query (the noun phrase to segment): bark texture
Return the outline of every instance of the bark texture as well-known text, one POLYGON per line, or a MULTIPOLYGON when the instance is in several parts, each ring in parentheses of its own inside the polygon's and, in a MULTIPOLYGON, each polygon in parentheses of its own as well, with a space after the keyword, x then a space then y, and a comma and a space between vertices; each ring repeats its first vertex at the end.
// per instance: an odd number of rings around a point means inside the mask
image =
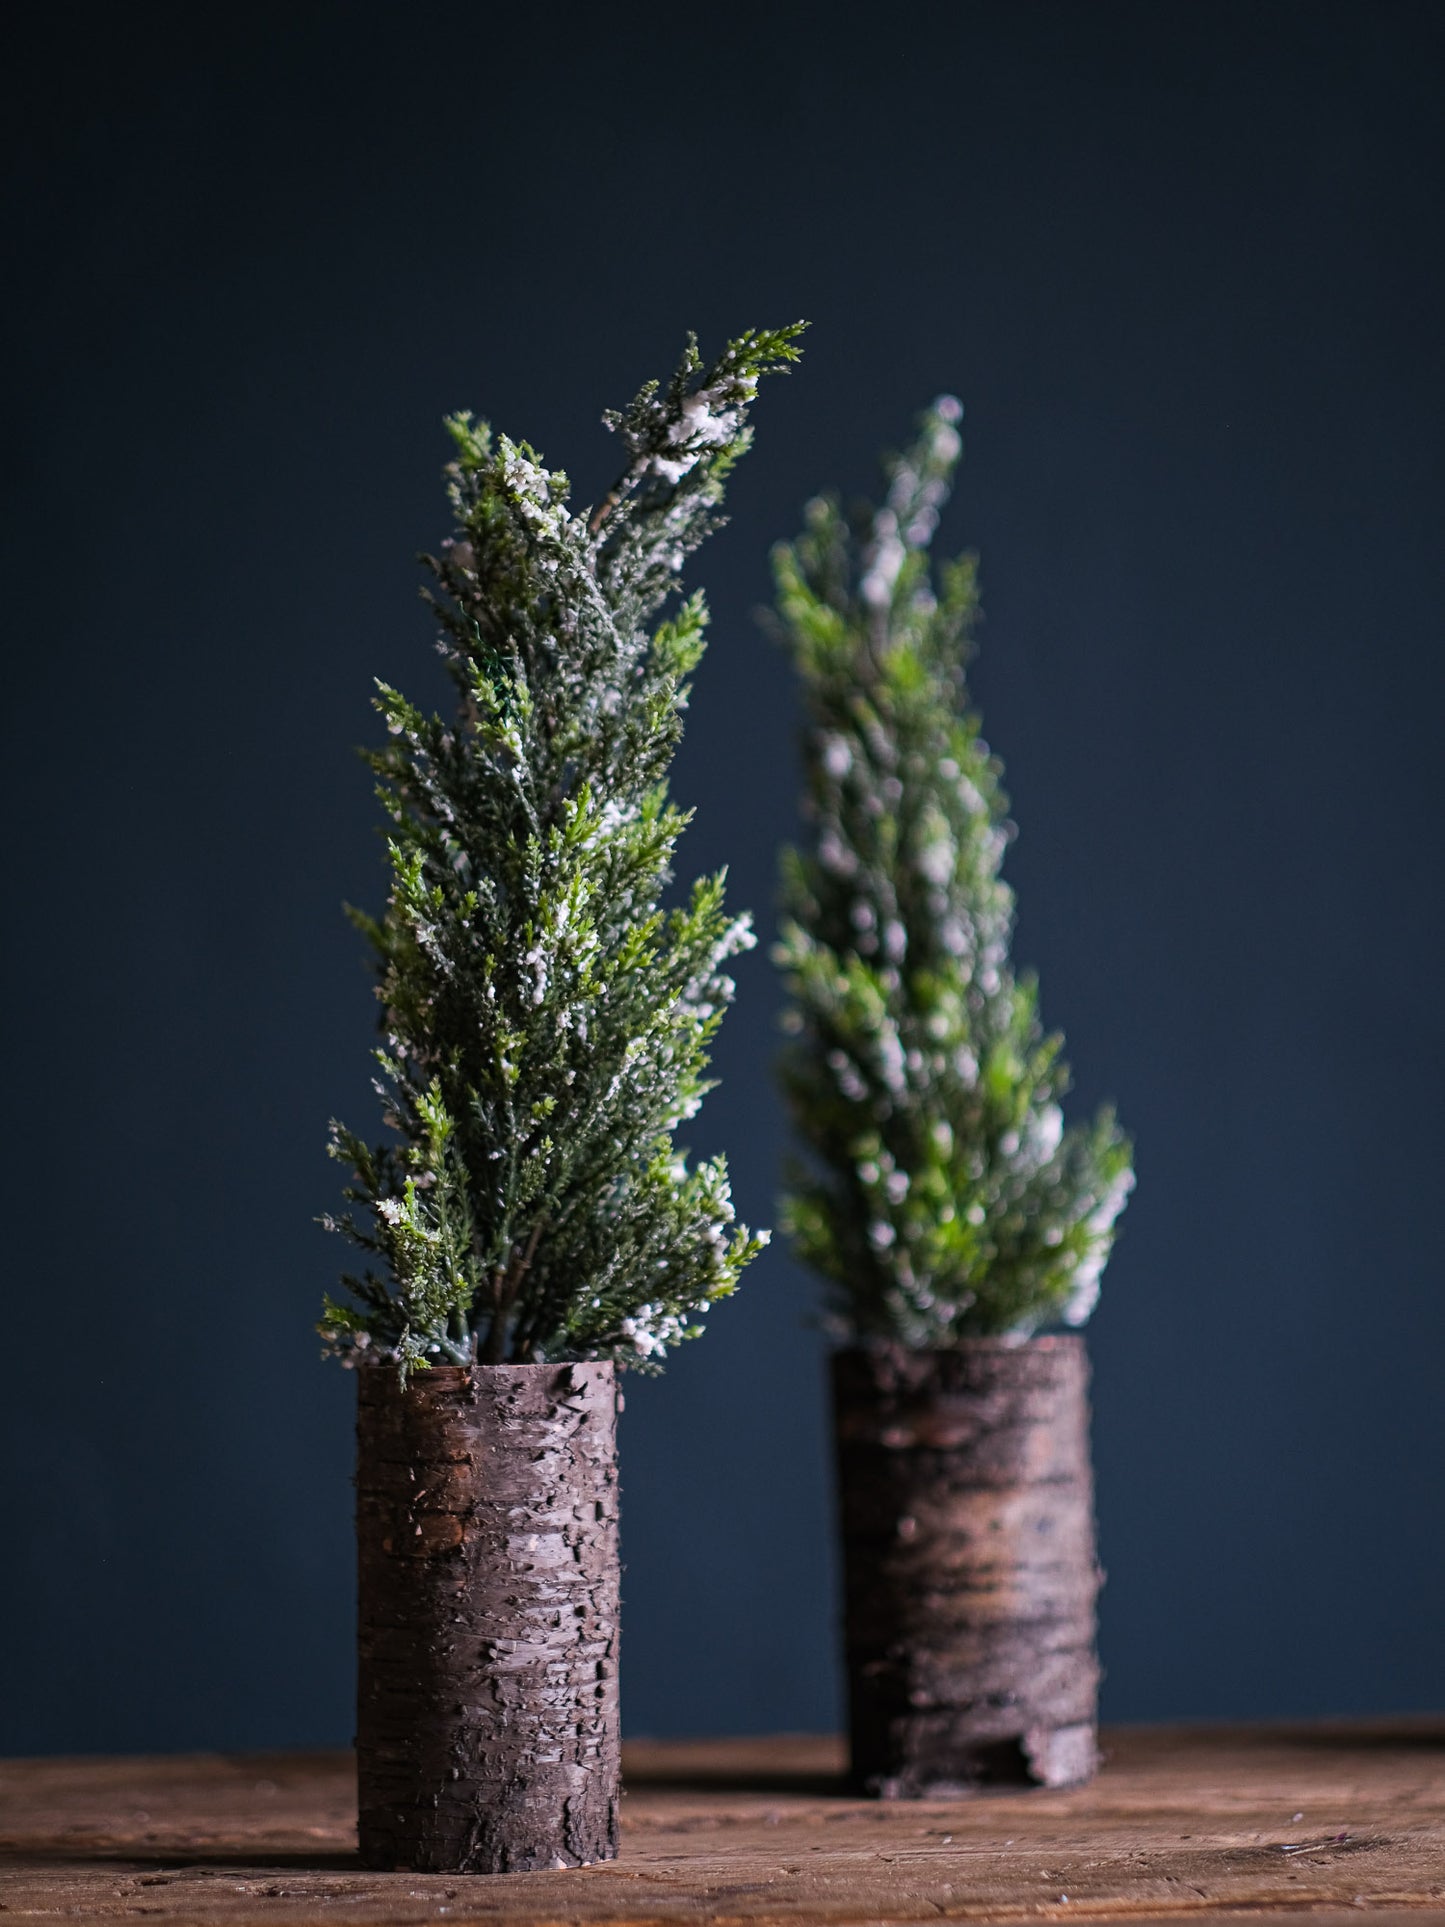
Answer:
POLYGON ((1066 1785, 1088 1780, 1097 1765, 1096 1557, 1088 1434, 1088 1362, 1082 1338, 1065 1334, 1016 1343, 981 1338, 941 1351, 847 1350, 833 1356, 833 1390, 842 1535, 852 1778, 858 1789, 888 1797, 941 1797, 989 1783, 1066 1785))
POLYGON ((360 1851, 367 1867, 455 1873, 513 1872, 596 1863, 617 1854, 620 1771, 617 1662, 619 1585, 615 1375, 611 1363, 440 1368, 414 1375, 403 1389, 391 1367, 359 1370, 357 1509, 359 1576, 358 1770, 360 1851))

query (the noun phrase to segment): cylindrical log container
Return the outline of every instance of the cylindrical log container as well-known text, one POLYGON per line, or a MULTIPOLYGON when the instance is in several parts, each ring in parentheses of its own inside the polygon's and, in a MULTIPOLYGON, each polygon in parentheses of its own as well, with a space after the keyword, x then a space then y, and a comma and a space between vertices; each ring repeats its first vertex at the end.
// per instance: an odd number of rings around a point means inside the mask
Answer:
POLYGON ((975 1338, 949 1350, 855 1349, 833 1355, 833 1390, 842 1539, 852 1778, 857 1789, 887 1797, 947 1796, 992 1783, 1067 1785, 1088 1779, 1096 1767, 1096 1594, 1102 1577, 1096 1558, 1088 1432, 1088 1361, 1082 1338, 1065 1334, 1019 1342, 975 1338))
POLYGON ((359 1592, 358 1768, 360 1851, 366 1866, 460 1873, 512 1872, 602 1862, 617 1854, 620 1781, 618 1670, 619 1575, 615 1373, 609 1363, 443 1367, 413 1374, 403 1388, 394 1369, 377 1363, 359 1370, 357 1505, 359 1592))

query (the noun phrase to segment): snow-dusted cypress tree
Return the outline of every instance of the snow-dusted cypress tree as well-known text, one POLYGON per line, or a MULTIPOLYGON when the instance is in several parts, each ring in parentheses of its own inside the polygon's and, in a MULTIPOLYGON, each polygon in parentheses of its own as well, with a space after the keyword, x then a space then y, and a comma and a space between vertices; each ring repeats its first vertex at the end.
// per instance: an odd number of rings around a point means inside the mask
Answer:
POLYGON ((1014 898, 999 869, 1011 832, 999 769, 967 704, 964 673, 977 609, 975 558, 965 555, 932 576, 928 550, 961 448, 958 401, 942 396, 922 417, 914 446, 888 463, 886 504, 849 518, 831 498, 811 503, 803 535, 775 552, 779 620, 803 680, 809 849, 784 854, 784 925, 776 954, 790 991, 784 1077, 797 1130, 812 1157, 793 1176, 784 1217, 799 1254, 827 1279, 836 1330, 853 1340, 887 1339, 914 1349, 945 1347, 974 1335, 1027 1334, 1051 1320, 1080 1325, 1092 1309, 1120 1210, 1133 1183, 1130 1144, 1107 1109, 1091 1123, 1065 1126, 1059 1101, 1068 1084, 1059 1036, 1043 1033, 1035 981, 1010 966, 1014 898))
POLYGON ((377 1084, 391 1138, 376 1144, 336 1124, 332 1150, 355 1174, 346 1196, 366 1212, 330 1220, 375 1261, 347 1283, 354 1304, 328 1302, 321 1330, 346 1363, 367 1350, 401 1365, 601 1359, 654 1364, 726 1294, 765 1239, 736 1226, 723 1159, 691 1164, 673 1134, 699 1107, 709 1044, 733 991, 726 960, 753 942, 747 917, 727 917, 721 875, 697 881, 684 908, 661 908, 685 814, 667 799, 666 781, 707 619, 700 593, 661 617, 686 557, 716 525, 725 477, 751 440, 746 418, 759 376, 797 359, 795 327, 742 335, 705 371, 691 344, 669 384, 648 383, 627 410, 604 417, 627 446, 627 467, 595 512, 569 512, 567 476, 545 468, 536 452, 462 413, 448 423, 457 454, 447 473, 456 531, 429 563, 443 659, 458 693, 453 717, 428 715, 385 684, 376 699, 390 740, 370 757, 390 824, 391 896, 381 919, 356 918, 376 950, 384 1041, 377 1084))

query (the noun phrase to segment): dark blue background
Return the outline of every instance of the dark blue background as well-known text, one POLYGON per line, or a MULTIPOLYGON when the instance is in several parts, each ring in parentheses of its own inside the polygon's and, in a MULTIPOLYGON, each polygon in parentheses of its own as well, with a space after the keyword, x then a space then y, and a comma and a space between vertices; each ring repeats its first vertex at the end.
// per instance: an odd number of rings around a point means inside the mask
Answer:
MULTIPOLYGON (((1112 1094, 1138 1138, 1140 1181, 1094 1327, 1107 1713, 1116 1718, 1402 1709, 1445 1705, 1441 1215, 1441 25, 1435 5, 988 3, 926 9, 487 7, 55 10, 9 64, 5 451, 7 1144, 0 1428, 0 1751, 344 1741, 351 1731, 350 1380, 319 1363, 310 1324, 340 1255, 311 1219, 335 1199, 326 1117, 369 1118, 370 981, 339 902, 377 903, 383 883, 365 770, 372 675, 426 692, 434 673, 412 554, 444 533, 441 414, 470 404, 600 491, 616 458, 595 417, 671 362, 683 336, 812 317, 805 367, 763 394, 729 529, 696 560, 716 617, 675 788, 698 807, 684 866, 732 865, 732 898, 769 920, 775 847, 793 825, 795 720, 787 665, 752 620, 768 589, 766 550, 820 485, 871 486, 875 453, 942 387, 965 396, 967 464, 944 539, 981 548, 988 620, 975 685, 1015 803, 1019 958, 1041 969, 1047 1019, 1066 1028, 1082 1105, 1112 1094)), ((663 1382, 632 1385, 625 1422, 626 1719, 633 1733, 827 1727, 838 1718, 819 1351, 809 1283, 776 1247, 663 1382)), ((769 1079, 777 991, 763 951, 746 961, 694 1146, 729 1150, 745 1216, 769 1220, 784 1127, 769 1079)))

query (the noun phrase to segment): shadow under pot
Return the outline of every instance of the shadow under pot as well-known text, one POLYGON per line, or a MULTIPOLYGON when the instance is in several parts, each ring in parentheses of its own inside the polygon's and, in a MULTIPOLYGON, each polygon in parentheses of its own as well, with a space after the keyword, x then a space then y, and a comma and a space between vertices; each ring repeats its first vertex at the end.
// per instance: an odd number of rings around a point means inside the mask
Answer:
POLYGON ((1096 1596, 1102 1577, 1097 1562, 1088 1431, 1088 1360, 1082 1337, 1070 1334, 1019 1341, 974 1338, 948 1350, 850 1349, 833 1354, 832 1383, 844 1588, 844 1624, 852 1782, 857 1790, 888 1798, 945 1797, 991 1785, 1069 1786, 1090 1779, 1097 1766, 1096 1596))
POLYGON ((596 1863, 617 1855, 619 1802, 617 1385, 608 1363, 440 1367, 413 1374, 403 1387, 394 1366, 371 1363, 358 1370, 357 1534, 359 1591, 357 1740, 360 1856, 367 1867, 455 1873, 504 1873, 596 1863))

